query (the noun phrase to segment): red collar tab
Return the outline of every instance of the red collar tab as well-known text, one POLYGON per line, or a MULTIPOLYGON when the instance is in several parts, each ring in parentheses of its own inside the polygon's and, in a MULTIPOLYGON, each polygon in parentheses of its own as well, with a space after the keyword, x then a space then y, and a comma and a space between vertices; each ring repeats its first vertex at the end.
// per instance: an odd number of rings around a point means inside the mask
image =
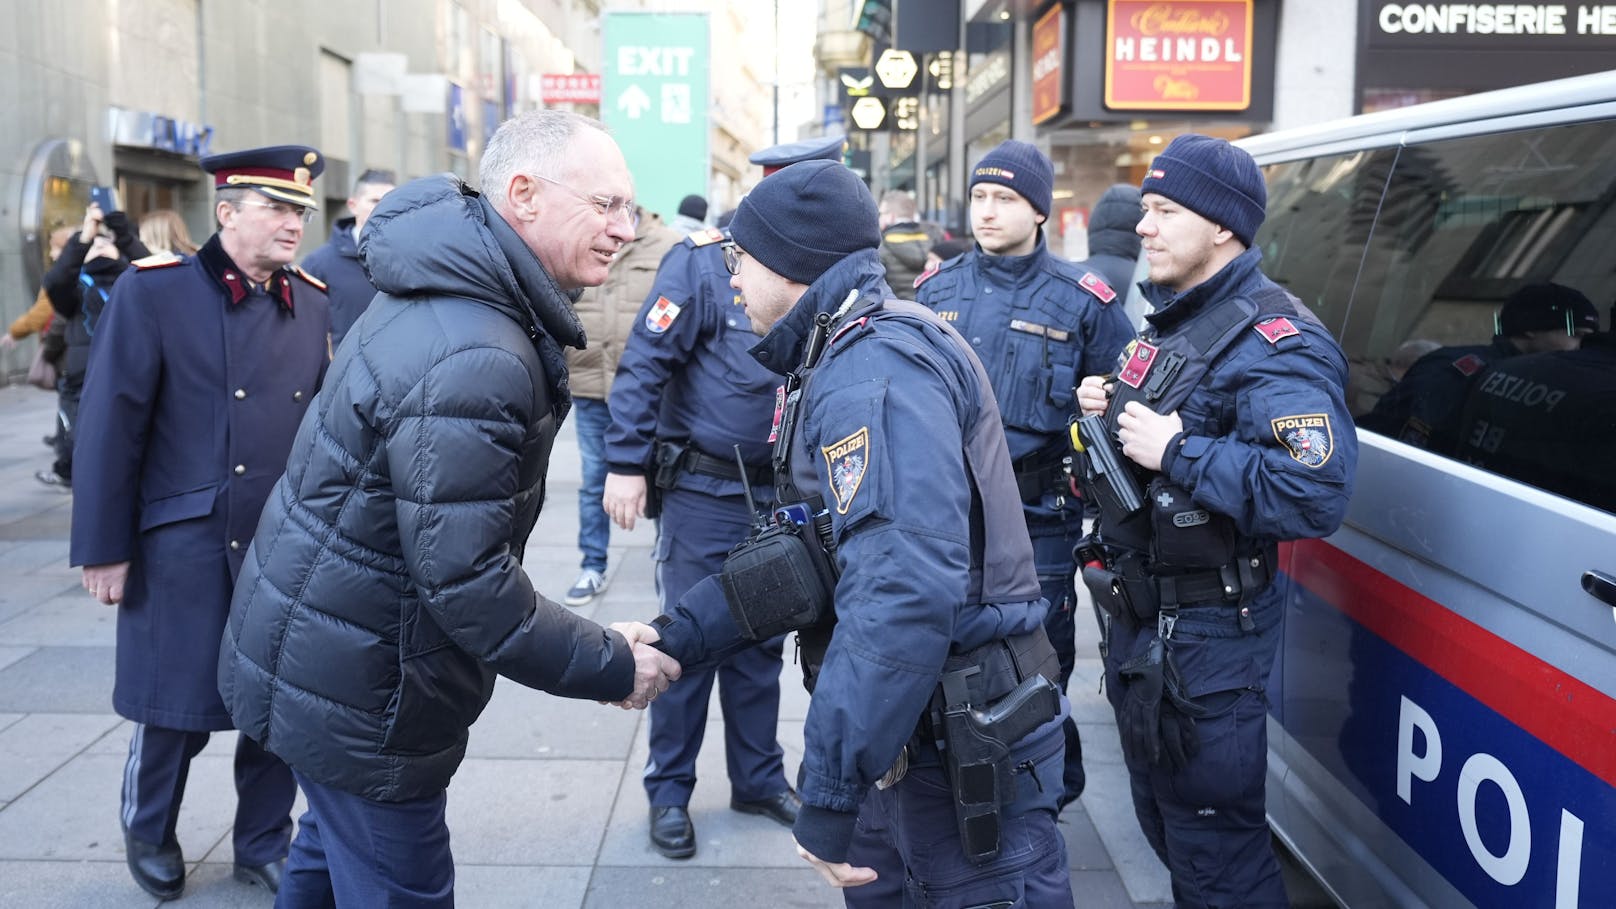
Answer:
POLYGON ((241 303, 249 293, 249 282, 239 273, 233 270, 225 270, 221 276, 222 281, 230 296, 230 304, 235 305, 241 303))
POLYGON ((1301 334, 1299 330, 1285 317, 1275 317, 1257 323, 1254 328, 1268 343, 1273 344, 1284 338, 1301 334))
POLYGON ((1096 275, 1090 272, 1085 272, 1079 281, 1080 286, 1087 290, 1104 304, 1108 304, 1116 298, 1117 294, 1109 285, 1096 275))
POLYGON ((849 322, 841 327, 831 338, 830 344, 834 344, 853 329, 865 325, 870 317, 866 316, 849 322))

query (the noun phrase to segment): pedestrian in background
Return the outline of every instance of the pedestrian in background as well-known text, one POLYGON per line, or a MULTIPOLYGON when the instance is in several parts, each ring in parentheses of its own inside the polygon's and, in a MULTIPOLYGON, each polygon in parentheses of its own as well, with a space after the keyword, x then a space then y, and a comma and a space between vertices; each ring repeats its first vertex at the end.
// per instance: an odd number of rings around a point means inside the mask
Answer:
POLYGON ((397 181, 391 170, 369 169, 360 174, 346 203, 349 214, 336 220, 327 242, 309 254, 302 263, 303 269, 326 284, 331 304, 332 335, 330 348, 335 351, 370 303, 376 292, 360 259, 358 244, 368 217, 382 198, 395 187, 397 181))
POLYGON ((618 701, 642 707, 678 675, 678 666, 648 645, 657 635, 645 626, 600 627, 538 593, 520 561, 543 502, 550 450, 571 405, 563 347, 584 341, 567 292, 606 281, 611 258, 632 236, 632 182, 619 149, 596 120, 545 109, 507 121, 491 137, 480 160, 480 193, 449 174, 426 178, 397 189, 376 207, 359 247, 380 292, 337 355, 258 528, 233 599, 217 673, 218 687, 240 727, 291 765, 307 798, 280 898, 282 906, 453 906, 455 875, 445 815, 447 786, 466 754, 469 728, 490 700, 497 675, 559 696, 618 701))
MULTIPOLYGON (((124 779, 121 817, 129 868, 140 887, 165 900, 183 891, 186 865, 175 831, 189 767, 213 732, 235 728, 217 687, 219 648, 234 582, 270 488, 284 468, 298 421, 318 390, 327 364, 328 302, 320 284, 291 266, 305 224, 318 205, 311 184, 325 163, 312 147, 278 146, 204 157, 200 166, 214 177, 218 230, 192 258, 171 254, 144 259, 116 283, 95 330, 80 413, 81 440, 75 456, 71 562, 83 567, 83 585, 99 602, 118 606, 117 673, 112 705, 135 724, 124 779)), ((293 778, 288 767, 261 747, 261 739, 242 734, 235 752, 236 809, 232 838, 235 879, 277 889, 292 830, 293 778)))
POLYGON ((663 256, 683 237, 665 225, 656 213, 637 206, 635 236, 615 255, 603 285, 586 288, 573 306, 587 339, 587 348, 566 350, 582 470, 578 501, 579 515, 578 545, 582 556, 581 572, 563 599, 567 606, 584 606, 606 589, 611 519, 601 505, 606 473, 605 436, 611 420, 608 398, 620 358, 654 282, 663 256))
POLYGON ((141 217, 139 230, 141 241, 152 254, 169 253, 184 256, 195 255, 199 248, 192 240, 183 218, 173 209, 156 209, 141 217))
POLYGON ((890 190, 883 195, 879 207, 882 236, 880 254, 889 285, 902 298, 907 299, 912 296, 919 277, 927 270, 928 252, 933 244, 933 239, 922 227, 917 219, 917 206, 914 194, 901 190, 890 190))
POLYGON ((709 205, 705 198, 698 194, 686 195, 680 202, 675 217, 669 226, 681 235, 688 234, 704 228, 709 205))

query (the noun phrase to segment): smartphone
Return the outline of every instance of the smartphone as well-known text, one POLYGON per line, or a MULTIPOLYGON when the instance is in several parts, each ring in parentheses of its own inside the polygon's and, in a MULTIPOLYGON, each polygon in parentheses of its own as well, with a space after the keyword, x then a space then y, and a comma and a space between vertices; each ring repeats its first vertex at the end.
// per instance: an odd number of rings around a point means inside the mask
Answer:
POLYGON ((120 210, 115 189, 110 186, 93 186, 89 195, 91 202, 98 205, 104 214, 120 210))

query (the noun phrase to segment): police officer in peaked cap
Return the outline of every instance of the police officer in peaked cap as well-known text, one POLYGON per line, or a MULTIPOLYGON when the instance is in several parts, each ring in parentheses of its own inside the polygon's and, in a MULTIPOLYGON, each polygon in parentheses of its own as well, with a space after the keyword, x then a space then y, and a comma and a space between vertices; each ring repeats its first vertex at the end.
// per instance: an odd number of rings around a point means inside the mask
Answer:
MULTIPOLYGON (((193 257, 164 254, 141 259, 115 285, 97 326, 78 421, 87 444, 76 456, 70 563, 83 567, 83 585, 98 601, 118 608, 114 709, 134 724, 121 798, 127 862, 138 885, 162 900, 182 893, 186 863, 175 831, 188 769, 213 732, 234 728, 216 686, 219 649, 235 580, 268 493, 284 469, 296 429, 321 384, 328 359, 329 308, 324 286, 292 265, 305 225, 318 205, 311 185, 325 163, 316 149, 290 144, 204 157, 200 166, 215 177, 217 231, 193 257)), ((234 753, 237 802, 232 835, 236 880, 277 890, 292 832, 293 776, 285 764, 243 735, 234 753)))

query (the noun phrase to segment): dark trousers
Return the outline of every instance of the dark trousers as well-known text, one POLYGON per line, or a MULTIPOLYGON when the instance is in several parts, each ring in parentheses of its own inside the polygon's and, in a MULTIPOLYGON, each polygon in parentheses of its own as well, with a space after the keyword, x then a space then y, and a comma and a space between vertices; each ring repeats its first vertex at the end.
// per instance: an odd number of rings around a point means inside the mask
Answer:
POLYGON ((297 775, 310 809, 302 816, 275 904, 278 909, 350 909, 407 909, 454 906, 454 868, 445 816, 446 793, 402 802, 379 802, 331 788, 297 775))
MULTIPOLYGON (((175 832, 191 761, 205 747, 211 733, 170 729, 136 723, 123 778, 121 824, 132 838, 153 845, 176 845, 175 832)), ((281 760, 241 734, 235 754, 234 767, 237 804, 232 840, 236 864, 257 866, 274 862, 286 856, 292 829, 290 814, 297 790, 290 770, 281 760)))
MULTIPOLYGON (((1289 906, 1265 816, 1267 683, 1282 633, 1283 601, 1274 584, 1250 606, 1256 630, 1241 631, 1234 606, 1181 609, 1169 645, 1187 694, 1209 714, 1194 721, 1199 750, 1183 769, 1174 770, 1164 762, 1153 766, 1124 743, 1123 751, 1138 820, 1146 838, 1171 873, 1175 906, 1187 908, 1232 906, 1281 908, 1289 906)), ((1114 708, 1127 696, 1127 685, 1115 668, 1143 650, 1156 635, 1155 627, 1136 629, 1112 620, 1106 662, 1106 689, 1114 708)))
MULTIPOLYGON (((1062 693, 1066 693, 1075 664, 1076 606, 1076 565, 1073 550, 1081 538, 1081 521, 1062 525, 1029 524, 1029 531, 1037 534, 1032 539, 1041 594, 1050 604, 1043 624, 1059 661, 1059 678, 1054 680, 1062 693)), ((1076 722, 1069 716, 1063 725, 1066 747, 1062 786, 1061 807, 1078 799, 1087 783, 1082 761, 1082 746, 1076 722)))
POLYGON ((79 404, 82 392, 83 376, 69 378, 64 376, 58 380, 58 409, 53 448, 55 455, 53 469, 56 474, 64 479, 71 480, 74 444, 79 404))
POLYGON ((861 807, 848 860, 851 865, 874 868, 879 877, 874 883, 842 891, 846 905, 860 909, 959 909, 1000 905, 1017 909, 1070 909, 1073 904, 1065 842, 1055 820, 1063 763, 1063 734, 1057 719, 1030 734, 1012 749, 1014 800, 1001 811, 1000 855, 984 865, 974 865, 965 856, 960 839, 951 786, 934 749, 923 748, 905 777, 888 790, 871 789, 861 807))
MULTIPOLYGON (((712 686, 717 680, 724 723, 727 768, 733 798, 749 801, 770 797, 788 789, 783 769, 783 754, 777 739, 781 664, 783 642, 779 638, 731 657, 715 669, 688 673, 652 702, 650 708, 649 757, 643 780, 652 807, 686 806, 696 783, 695 763, 703 741, 712 686)), ((740 496, 723 498, 678 489, 665 491, 656 552, 658 593, 665 612, 698 581, 721 570, 725 555, 749 533, 749 518, 740 496)))

